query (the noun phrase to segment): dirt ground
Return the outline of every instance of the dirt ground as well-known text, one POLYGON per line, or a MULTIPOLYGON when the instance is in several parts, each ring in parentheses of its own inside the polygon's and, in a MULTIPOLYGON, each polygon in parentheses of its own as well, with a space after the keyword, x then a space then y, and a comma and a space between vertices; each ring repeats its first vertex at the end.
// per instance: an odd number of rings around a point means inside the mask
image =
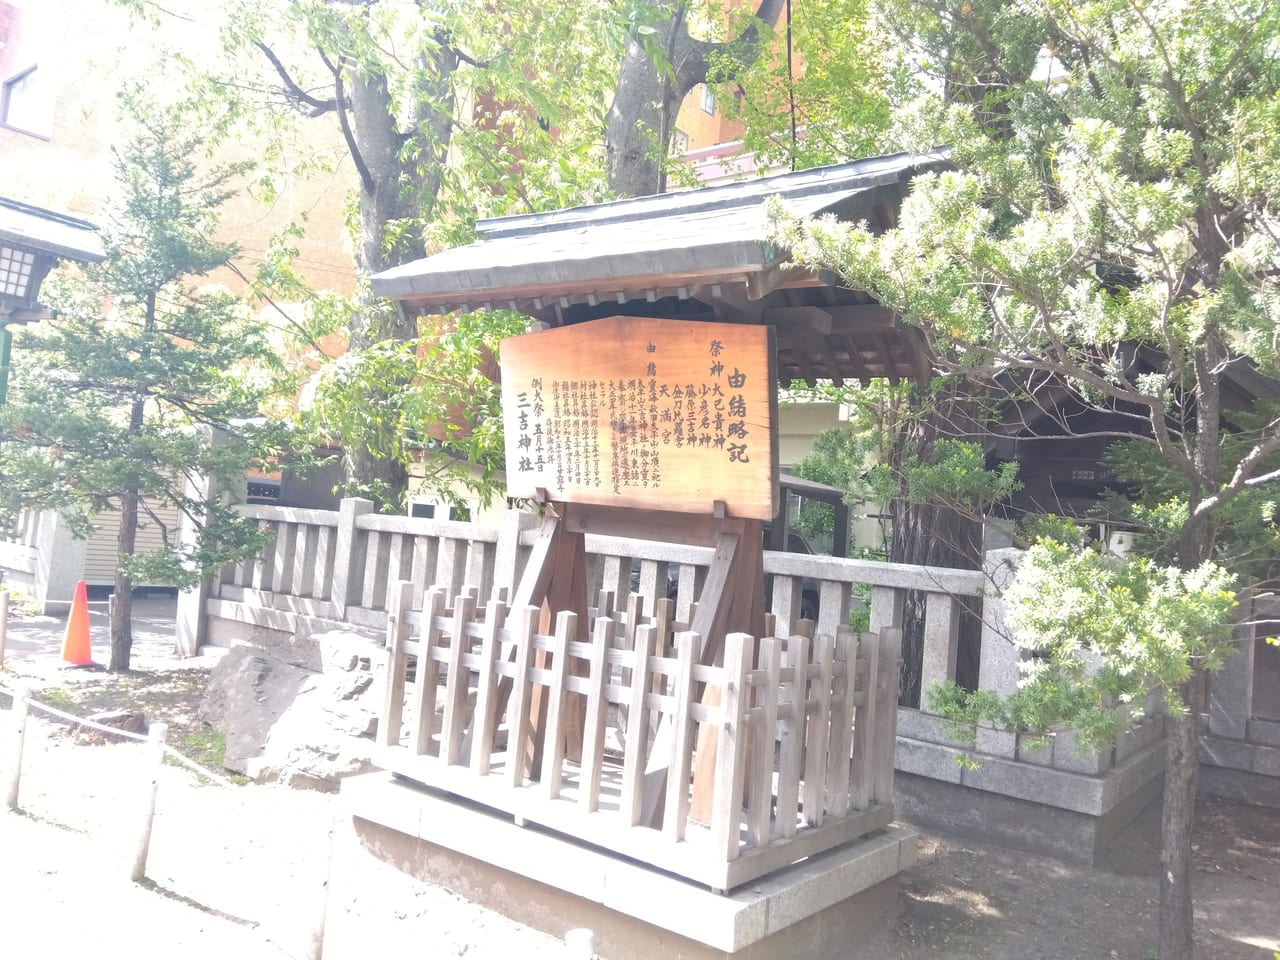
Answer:
MULTIPOLYGON (((137 832, 138 803, 147 778, 137 744, 79 744, 66 726, 38 719, 30 724, 20 799, 22 815, 0 815, 0 956, 57 958, 79 956, 280 958, 304 956, 325 909, 325 879, 333 852, 325 937, 325 958, 422 954, 426 943, 431 957, 563 957, 559 942, 374 861, 343 828, 336 797, 269 786, 211 784, 172 764, 163 768, 146 884, 128 884, 126 862, 137 832)), ((1094 960, 1154 958, 1158 859, 1158 810, 1152 807, 1107 854, 1106 862, 1093 870, 990 845, 965 843, 921 833, 919 864, 901 877, 902 914, 879 938, 844 949, 837 960, 1094 960)), ((1196 842, 1197 956, 1206 960, 1271 960, 1280 947, 1280 812, 1204 798, 1199 806, 1196 842)), ((80 716, 104 709, 135 709, 171 724, 170 743, 202 762, 215 764, 219 745, 195 716, 209 662, 143 658, 131 677, 10 665, 0 676, 5 688, 21 677, 41 686, 40 697, 80 716)), ((0 711, 8 710, 9 698, 0 694, 0 711)))

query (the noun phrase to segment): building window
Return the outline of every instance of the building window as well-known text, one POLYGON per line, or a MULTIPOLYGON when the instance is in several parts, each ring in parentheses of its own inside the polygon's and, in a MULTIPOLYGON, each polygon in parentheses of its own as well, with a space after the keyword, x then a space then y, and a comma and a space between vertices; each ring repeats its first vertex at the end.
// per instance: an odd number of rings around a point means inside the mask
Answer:
POLYGON ((34 257, 31 252, 0 245, 0 295, 26 299, 34 264, 34 257))
POLYGON ((689 137, 686 132, 676 129, 672 134, 671 150, 672 154, 678 156, 682 155, 688 151, 689 147, 689 137))
POLYGON ((28 133, 47 138, 51 135, 53 106, 51 92, 48 88, 47 77, 34 66, 5 82, 0 107, 0 121, 6 126, 28 133))
MULTIPOLYGON (((410 516, 416 518, 435 519, 437 504, 420 501, 410 503, 410 516)), ((461 507, 449 506, 447 514, 448 521, 460 521, 465 522, 470 520, 470 509, 465 506, 461 507)))
POLYGON ((709 114, 714 114, 716 107, 716 98, 714 93, 708 85, 704 84, 702 88, 701 103, 701 107, 703 111, 709 114))

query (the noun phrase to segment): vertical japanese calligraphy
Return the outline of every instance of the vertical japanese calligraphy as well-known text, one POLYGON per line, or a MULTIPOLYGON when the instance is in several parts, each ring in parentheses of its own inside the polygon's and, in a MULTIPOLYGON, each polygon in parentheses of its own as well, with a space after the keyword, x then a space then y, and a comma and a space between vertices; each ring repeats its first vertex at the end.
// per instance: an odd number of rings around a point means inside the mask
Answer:
POLYGON ((511 496, 533 496, 539 487, 561 501, 620 505, 704 513, 718 500, 724 501, 733 515, 770 520, 776 511, 776 392, 771 331, 763 326, 643 318, 615 317, 506 339, 501 350, 508 491, 511 496))

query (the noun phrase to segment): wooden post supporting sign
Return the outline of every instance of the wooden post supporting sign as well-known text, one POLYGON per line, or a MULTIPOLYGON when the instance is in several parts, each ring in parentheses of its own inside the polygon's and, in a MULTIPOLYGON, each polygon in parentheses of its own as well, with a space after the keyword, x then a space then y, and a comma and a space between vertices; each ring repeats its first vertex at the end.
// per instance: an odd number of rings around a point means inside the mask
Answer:
MULTIPOLYGON (((542 605, 540 633, 550 634, 554 617, 565 610, 577 614, 578 640, 588 640, 585 534, 592 533, 704 545, 715 551, 690 629, 698 635, 697 662, 719 663, 726 634, 740 632, 759 637, 764 632, 763 523, 777 513, 776 373, 772 329, 760 325, 695 322, 643 317, 614 317, 506 339, 501 354, 508 493, 540 500, 547 514, 511 606, 542 605)), ((648 754, 641 822, 653 823, 665 789, 673 726, 664 716, 648 754)), ((710 816, 710 784, 715 768, 715 735, 706 729, 700 735, 691 812, 700 820, 710 816)), ((563 716, 567 754, 572 757, 582 744, 582 711, 575 709, 563 716)), ((527 713, 536 734, 529 742, 539 745, 547 708, 539 687, 527 713)), ((541 760, 531 746, 523 759, 531 776, 538 776, 541 760)), ((704 703, 718 703, 721 691, 711 687, 701 693, 704 703)), ((497 711, 506 706, 508 684, 495 697, 497 711)), ((548 667, 548 652, 537 651, 537 667, 548 667)))

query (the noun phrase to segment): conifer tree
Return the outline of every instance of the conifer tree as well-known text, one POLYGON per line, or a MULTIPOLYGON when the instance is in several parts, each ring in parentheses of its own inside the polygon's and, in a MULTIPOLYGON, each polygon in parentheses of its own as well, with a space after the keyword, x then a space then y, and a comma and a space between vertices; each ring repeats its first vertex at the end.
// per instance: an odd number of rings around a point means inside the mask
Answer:
MULTIPOLYGON (((1189 960, 1192 954, 1191 843, 1204 680, 1228 654, 1233 597, 1216 559, 1231 562, 1244 591, 1261 585, 1234 558, 1240 523, 1271 526, 1280 471, 1280 404, 1264 395, 1245 416, 1228 415, 1233 376, 1280 375, 1280 114, 1275 93, 1280 87, 1280 8, 1266 0, 1162 2, 1135 0, 1007 3, 952 0, 882 0, 887 19, 917 43, 923 67, 943 70, 951 90, 927 89, 899 116, 905 135, 925 144, 950 144, 951 169, 916 181, 894 228, 877 237, 863 226, 784 223, 777 236, 805 263, 831 269, 933 334, 950 371, 980 385, 1057 382, 1090 407, 1131 423, 1124 435, 1147 449, 1147 465, 1130 458, 1133 476, 1145 473, 1149 534, 1164 540, 1164 553, 1123 564, 1046 539, 1028 559, 1029 609, 1021 611, 1022 637, 1063 661, 1061 676, 1075 677, 1085 648, 1103 657, 1102 676, 1134 676, 1165 697, 1169 731, 1162 820, 1160 959, 1189 960), (1062 643, 1045 639, 1052 622, 1062 643)), ((1107 734, 1096 710, 1079 709, 1084 694, 1125 693, 1098 682, 1071 686, 1079 696, 1051 698, 1062 682, 1024 686, 1083 732, 1107 734)))
POLYGON ((225 499, 200 492, 242 487, 246 470, 279 451, 285 429, 259 420, 277 384, 277 362, 263 330, 256 327, 246 306, 209 276, 230 263, 237 249, 215 239, 219 211, 242 168, 209 162, 203 122, 193 103, 160 108, 134 89, 121 96, 125 117, 114 159, 117 187, 104 231, 105 261, 46 286, 44 299, 56 309, 56 317, 24 331, 15 349, 15 374, 8 404, 0 410, 0 514, 12 519, 20 509, 59 511, 82 537, 111 513, 119 519, 109 670, 128 671, 131 647, 131 599, 135 583, 190 586, 225 564, 260 550, 263 540, 252 523, 236 516, 225 499), (139 550, 139 524, 159 526, 163 547, 139 550), (193 518, 198 535, 180 544, 172 518, 175 512, 193 518))

